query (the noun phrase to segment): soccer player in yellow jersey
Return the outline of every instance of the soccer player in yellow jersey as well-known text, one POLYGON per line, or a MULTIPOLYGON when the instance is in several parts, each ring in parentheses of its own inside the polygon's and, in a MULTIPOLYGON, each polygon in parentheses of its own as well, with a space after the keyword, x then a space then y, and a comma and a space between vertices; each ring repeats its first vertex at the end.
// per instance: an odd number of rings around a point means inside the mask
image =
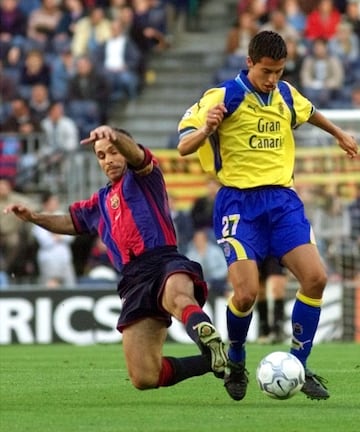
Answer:
POLYGON ((356 157, 359 148, 353 137, 336 126, 322 115, 313 105, 288 83, 280 80, 285 65, 287 54, 285 42, 279 34, 269 31, 261 31, 250 41, 247 62, 248 69, 241 71, 235 78, 205 92, 201 99, 188 109, 179 124, 179 152, 182 156, 197 152, 204 171, 215 173, 222 185, 216 197, 214 209, 214 229, 217 240, 227 260, 229 276, 234 292, 227 306, 227 322, 229 341, 229 361, 225 370, 224 384, 229 395, 235 400, 242 400, 246 393, 248 378, 245 362, 246 358, 245 343, 259 287, 258 266, 268 256, 274 256, 295 275, 300 283, 292 313, 292 324, 293 330, 291 352, 305 365, 306 381, 302 389, 306 396, 312 399, 326 399, 330 396, 325 385, 326 381, 311 371, 307 364, 318 325, 323 292, 327 281, 327 277, 318 252, 310 224, 304 213, 304 206, 293 187, 295 144, 292 129, 307 121, 331 134, 350 158, 356 157))

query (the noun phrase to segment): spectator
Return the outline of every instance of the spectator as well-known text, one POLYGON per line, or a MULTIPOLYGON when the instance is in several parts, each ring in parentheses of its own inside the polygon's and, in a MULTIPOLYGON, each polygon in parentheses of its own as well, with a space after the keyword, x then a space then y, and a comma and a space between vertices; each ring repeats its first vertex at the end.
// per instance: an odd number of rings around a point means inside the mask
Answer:
POLYGON ((345 21, 339 23, 336 33, 332 39, 330 40, 328 45, 330 54, 339 58, 344 68, 345 76, 345 82, 350 88, 357 78, 360 80, 360 42, 356 35, 352 29, 352 25, 345 21))
POLYGON ((258 343, 266 344, 269 343, 283 343, 285 338, 284 329, 285 301, 286 287, 288 279, 286 268, 281 266, 278 259, 272 257, 268 257, 258 266, 259 272, 259 289, 256 304, 259 320, 259 328, 258 343), (273 307, 269 307, 271 302, 273 307))
POLYGON ((69 48, 64 47, 60 52, 58 56, 55 57, 52 63, 52 68, 50 80, 50 91, 52 99, 60 101, 65 101, 69 92, 69 83, 71 79, 75 74, 76 68, 76 63, 74 58, 69 48))
POLYGON ((300 83, 300 73, 302 65, 304 59, 304 55, 302 53, 301 48, 296 40, 290 38, 285 41, 287 48, 287 60, 284 69, 282 79, 288 82, 297 88, 301 88, 300 83))
POLYGON ((62 102, 54 102, 50 107, 48 115, 42 120, 41 125, 46 135, 47 146, 40 149, 40 154, 41 160, 45 162, 47 169, 46 169, 48 180, 58 184, 59 189, 65 185, 65 181, 70 182, 71 174, 68 166, 69 158, 74 158, 75 151, 78 150, 80 138, 77 126, 73 119, 65 115, 64 110, 64 106, 62 102))
POLYGON ((32 180, 34 175, 33 171, 36 166, 37 160, 36 154, 39 148, 39 142, 37 137, 32 137, 32 134, 42 132, 41 125, 31 113, 30 108, 26 100, 18 97, 11 101, 11 109, 10 113, 1 126, 3 132, 12 132, 21 134, 21 143, 19 147, 17 174, 16 184, 20 186, 32 180), (30 140, 27 138, 33 138, 30 140))
POLYGON ((32 207, 32 203, 28 197, 15 191, 12 184, 8 179, 0 178, 0 242, 1 246, 0 251, 0 289, 8 287, 12 276, 14 282, 20 282, 18 278, 29 274, 34 273, 34 267, 31 261, 31 253, 29 254, 30 249, 33 245, 29 234, 29 230, 24 222, 20 220, 5 218, 3 211, 10 203, 15 202, 24 204, 32 207))
POLYGON ((193 230, 192 221, 190 215, 188 211, 181 210, 176 207, 176 201, 175 197, 168 193, 169 204, 172 218, 174 224, 179 252, 183 254, 186 254, 188 247, 193 235, 193 230))
POLYGON ((120 20, 127 34, 130 34, 131 28, 133 24, 134 16, 134 11, 132 7, 133 6, 128 5, 121 8, 121 13, 118 11, 116 20, 117 19, 121 19, 120 20))
POLYGON ((4 134, 0 136, 0 179, 6 179, 12 184, 16 184, 17 171, 19 162, 21 145, 19 139, 15 136, 4 134))
POLYGON ((27 24, 28 47, 32 49, 39 49, 47 52, 51 52, 53 47, 52 43, 55 32, 62 16, 62 12, 59 6, 59 2, 56 0, 42 0, 40 8, 37 8, 30 13, 27 24))
MULTIPOLYGON (((70 245, 73 240, 73 236, 56 234, 50 232, 39 226, 35 225, 32 228, 32 233, 37 242, 39 247, 37 255, 37 259, 40 275, 40 282, 49 288, 57 288, 61 287, 74 288, 76 284, 76 280, 74 268, 72 261, 72 254, 70 245)), ((42 195, 41 202, 42 212, 49 214, 60 214, 60 202, 58 197, 50 192, 46 192, 42 195)))
POLYGON ((141 53, 134 42, 126 33, 123 27, 122 23, 119 19, 111 22, 112 35, 104 44, 99 51, 98 56, 99 64, 103 65, 104 74, 107 80, 110 84, 110 97, 112 101, 126 100, 136 99, 139 89, 139 68, 141 60, 141 53))
POLYGON ((237 15, 239 15, 246 11, 252 13, 257 21, 261 24, 268 22, 269 16, 274 10, 278 10, 280 5, 280 0, 239 0, 237 6, 237 15))
POLYGON ((238 73, 238 71, 246 67, 247 49, 249 41, 258 31, 258 24, 253 15, 249 12, 244 12, 238 16, 234 25, 227 34, 225 49, 225 56, 226 54, 224 65, 216 71, 214 78, 214 82, 219 83, 231 78, 238 73))
POLYGON ((65 115, 63 102, 54 101, 49 108, 48 115, 42 120, 41 125, 47 137, 47 151, 60 151, 63 153, 71 153, 75 151, 79 148, 79 134, 77 126, 73 120, 65 115))
POLYGON ((265 30, 269 31, 273 31, 281 35, 284 40, 291 39, 298 41, 300 38, 298 31, 287 21, 285 13, 282 10, 278 9, 271 12, 268 23, 263 24, 260 28, 260 32, 265 30))
POLYGON ((340 198, 337 194, 328 193, 325 197, 323 206, 318 208, 314 215, 313 228, 317 235, 317 241, 320 253, 326 265, 329 274, 333 276, 343 276, 343 271, 344 253, 350 237, 350 218, 348 210, 343 204, 340 198))
POLYGON ((89 284, 105 284, 110 283, 113 285, 119 278, 119 274, 115 271, 107 253, 107 248, 100 237, 97 236, 94 241, 94 243, 90 250, 88 259, 86 264, 85 271, 85 275, 80 278, 80 283, 89 284))
POLYGON ((28 100, 29 100, 31 93, 33 85, 38 84, 42 84, 49 88, 51 77, 51 71, 49 66, 46 62, 45 58, 43 54, 40 50, 34 49, 28 52, 25 57, 25 61, 22 67, 20 72, 19 85, 20 86, 19 91, 21 96, 28 100))
POLYGON ((73 37, 71 45, 72 54, 76 57, 80 57, 86 55, 92 58, 98 47, 111 37, 111 24, 109 19, 105 15, 104 9, 100 7, 93 7, 87 15, 77 21, 74 27, 73 37))
POLYGON ((140 78, 142 85, 153 73, 153 71, 148 71, 148 64, 151 54, 155 51, 163 51, 168 47, 166 29, 166 9, 156 1, 158 0, 137 0, 133 2, 134 12, 132 24, 129 35, 132 39, 136 43, 142 54, 142 61, 140 65, 140 78), (146 76, 148 72, 148 78, 146 76))
POLYGON ((205 229, 202 229, 195 231, 192 240, 189 245, 186 255, 189 259, 199 262, 203 269, 204 277, 208 284, 209 288, 209 301, 220 296, 226 296, 228 292, 227 273, 227 267, 225 259, 221 249, 218 245, 213 243, 209 238, 209 232, 205 229))
POLYGON ((88 56, 82 56, 76 60, 76 71, 69 81, 68 93, 67 97, 68 103, 67 109, 70 116, 74 119, 80 130, 80 137, 86 136, 89 132, 96 124, 105 123, 108 114, 110 90, 109 85, 103 74, 95 69, 92 62, 88 56))
POLYGON ((357 36, 360 43, 360 2, 357 0, 348 0, 347 2, 345 14, 344 19, 352 25, 353 31, 357 36))
POLYGON ((299 0, 284 0, 282 9, 285 14, 287 23, 291 25, 298 33, 301 38, 305 28, 306 20, 306 16, 300 5, 299 0))
POLYGON ((19 3, 18 0, 2 0, 0 4, 0 21, 1 25, 0 30, 0 58, 4 58, 12 45, 22 45, 25 37, 26 31, 27 20, 25 15, 19 7, 19 3))
POLYGON ((108 92, 108 87, 103 76, 100 77, 91 60, 88 56, 82 56, 77 58, 75 64, 75 72, 69 82, 69 91, 67 96, 69 101, 74 100, 90 100, 96 98, 101 102, 105 102, 107 100, 108 92))
POLYGON ((213 208, 215 197, 220 187, 220 183, 215 179, 217 178, 209 177, 206 184, 207 188, 207 193, 200 197, 196 199, 193 204, 190 212, 193 223, 193 227, 195 231, 202 229, 206 229, 212 232, 213 224, 213 208))
POLYGON ((305 38, 311 41, 316 39, 321 38, 328 40, 332 38, 335 34, 339 23, 341 18, 339 11, 335 8, 333 0, 320 0, 318 5, 307 17, 304 33, 305 38))
POLYGON ((29 101, 29 105, 31 113, 36 120, 40 122, 47 116, 51 103, 49 92, 49 88, 45 85, 40 83, 34 85, 31 89, 31 93, 29 101))
POLYGON ((1 126, 4 132, 14 132, 26 135, 35 132, 41 132, 41 128, 40 124, 36 119, 31 113, 30 108, 26 100, 22 98, 18 97, 11 101, 11 110, 8 117, 5 120, 1 126))
POLYGON ((313 44, 313 50, 311 54, 305 57, 300 70, 300 79, 303 92, 306 97, 313 101, 314 105, 320 108, 327 108, 331 100, 336 97, 336 91, 340 90, 344 83, 344 70, 340 60, 336 57, 330 55, 328 51, 327 41, 322 39, 316 39, 313 44))
POLYGON ((26 16, 28 18, 33 11, 41 7, 41 0, 19 0, 19 7, 26 16))
POLYGON ((4 75, 11 77, 17 87, 19 86, 21 70, 22 70, 24 58, 23 57, 23 53, 22 49, 18 46, 12 46, 8 51, 5 56, 2 60, 4 75))
POLYGON ((55 51, 58 53, 62 52, 65 49, 70 49, 71 41, 74 35, 75 26, 78 21, 86 16, 86 11, 82 0, 64 0, 63 13, 61 18, 55 30, 54 45, 55 51))
POLYGON ((249 12, 244 12, 238 16, 234 25, 229 31, 227 35, 226 42, 225 53, 228 55, 232 55, 240 57, 246 57, 247 55, 248 44, 251 38, 257 33, 258 29, 258 25, 252 14, 249 12))
POLYGON ((126 16, 127 12, 128 14, 128 9, 132 10, 130 4, 130 3, 132 3, 127 0, 110 0, 106 12, 107 15, 111 21, 120 19, 122 21, 124 17, 124 12, 126 16))
POLYGON ((73 258, 73 261, 77 277, 80 282, 81 282, 84 276, 85 279, 87 269, 88 261, 90 257, 90 249, 94 246, 97 235, 95 234, 88 234, 81 236, 76 236, 71 246, 73 258))
POLYGON ((3 68, 3 64, 0 60, 0 73, 1 77, 0 82, 0 125, 4 119, 3 115, 6 115, 6 107, 3 106, 8 103, 17 96, 17 84, 15 79, 11 75, 11 73, 6 73, 3 68))
POLYGON ((134 6, 134 17, 132 29, 133 32, 132 37, 138 44, 140 49, 144 54, 154 51, 163 51, 168 47, 167 38, 167 26, 166 9, 160 0, 136 0, 133 2, 134 6))

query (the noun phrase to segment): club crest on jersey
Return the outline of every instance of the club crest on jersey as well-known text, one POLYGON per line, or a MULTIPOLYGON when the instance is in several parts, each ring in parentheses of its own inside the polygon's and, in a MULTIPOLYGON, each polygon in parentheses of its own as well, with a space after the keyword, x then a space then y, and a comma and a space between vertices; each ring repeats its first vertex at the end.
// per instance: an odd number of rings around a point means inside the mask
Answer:
POLYGON ((119 206, 120 200, 118 195, 117 194, 113 195, 110 199, 110 204, 112 209, 117 209, 119 206))
POLYGON ((279 112, 282 116, 284 113, 284 105, 281 101, 279 104, 279 112))

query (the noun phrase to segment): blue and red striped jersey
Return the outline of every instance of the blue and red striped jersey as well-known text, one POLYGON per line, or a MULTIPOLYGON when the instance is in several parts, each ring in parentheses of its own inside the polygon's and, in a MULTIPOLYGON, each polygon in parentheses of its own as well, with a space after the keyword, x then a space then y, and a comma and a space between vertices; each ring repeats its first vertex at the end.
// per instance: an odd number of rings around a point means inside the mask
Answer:
POLYGON ((124 175, 118 182, 105 186, 95 193, 89 199, 76 202, 70 205, 69 209, 77 234, 98 233, 107 247, 109 257, 116 269, 120 272, 124 265, 128 263, 131 259, 140 255, 144 252, 159 247, 176 245, 176 235, 170 212, 164 178, 156 160, 149 150, 145 149, 146 155, 153 164, 153 169, 149 174, 143 175, 137 174, 130 166, 124 175))

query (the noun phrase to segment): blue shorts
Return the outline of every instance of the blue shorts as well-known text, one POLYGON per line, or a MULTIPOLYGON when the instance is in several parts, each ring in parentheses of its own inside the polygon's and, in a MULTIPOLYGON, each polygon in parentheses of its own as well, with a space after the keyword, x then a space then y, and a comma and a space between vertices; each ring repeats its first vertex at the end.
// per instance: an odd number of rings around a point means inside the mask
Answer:
POLYGON ((311 243, 316 244, 310 223, 305 215, 303 203, 293 189, 283 187, 271 186, 243 190, 229 187, 222 187, 217 194, 214 207, 214 229, 217 241, 222 248, 228 265, 238 260, 247 259, 255 260, 260 265, 266 257, 272 256, 280 260, 288 252, 298 246, 311 243))
POLYGON ((132 324, 142 319, 150 317, 164 321, 167 327, 171 325, 171 315, 161 307, 161 299, 166 280, 171 274, 178 273, 187 273, 193 281, 194 285, 194 295, 200 306, 204 306, 208 292, 207 285, 204 280, 201 266, 196 262, 192 261, 177 251, 176 247, 161 247, 144 253, 137 257, 124 267, 122 274, 123 277, 118 286, 118 292, 122 302, 122 310, 118 321, 117 328, 120 332, 127 326, 132 324))

